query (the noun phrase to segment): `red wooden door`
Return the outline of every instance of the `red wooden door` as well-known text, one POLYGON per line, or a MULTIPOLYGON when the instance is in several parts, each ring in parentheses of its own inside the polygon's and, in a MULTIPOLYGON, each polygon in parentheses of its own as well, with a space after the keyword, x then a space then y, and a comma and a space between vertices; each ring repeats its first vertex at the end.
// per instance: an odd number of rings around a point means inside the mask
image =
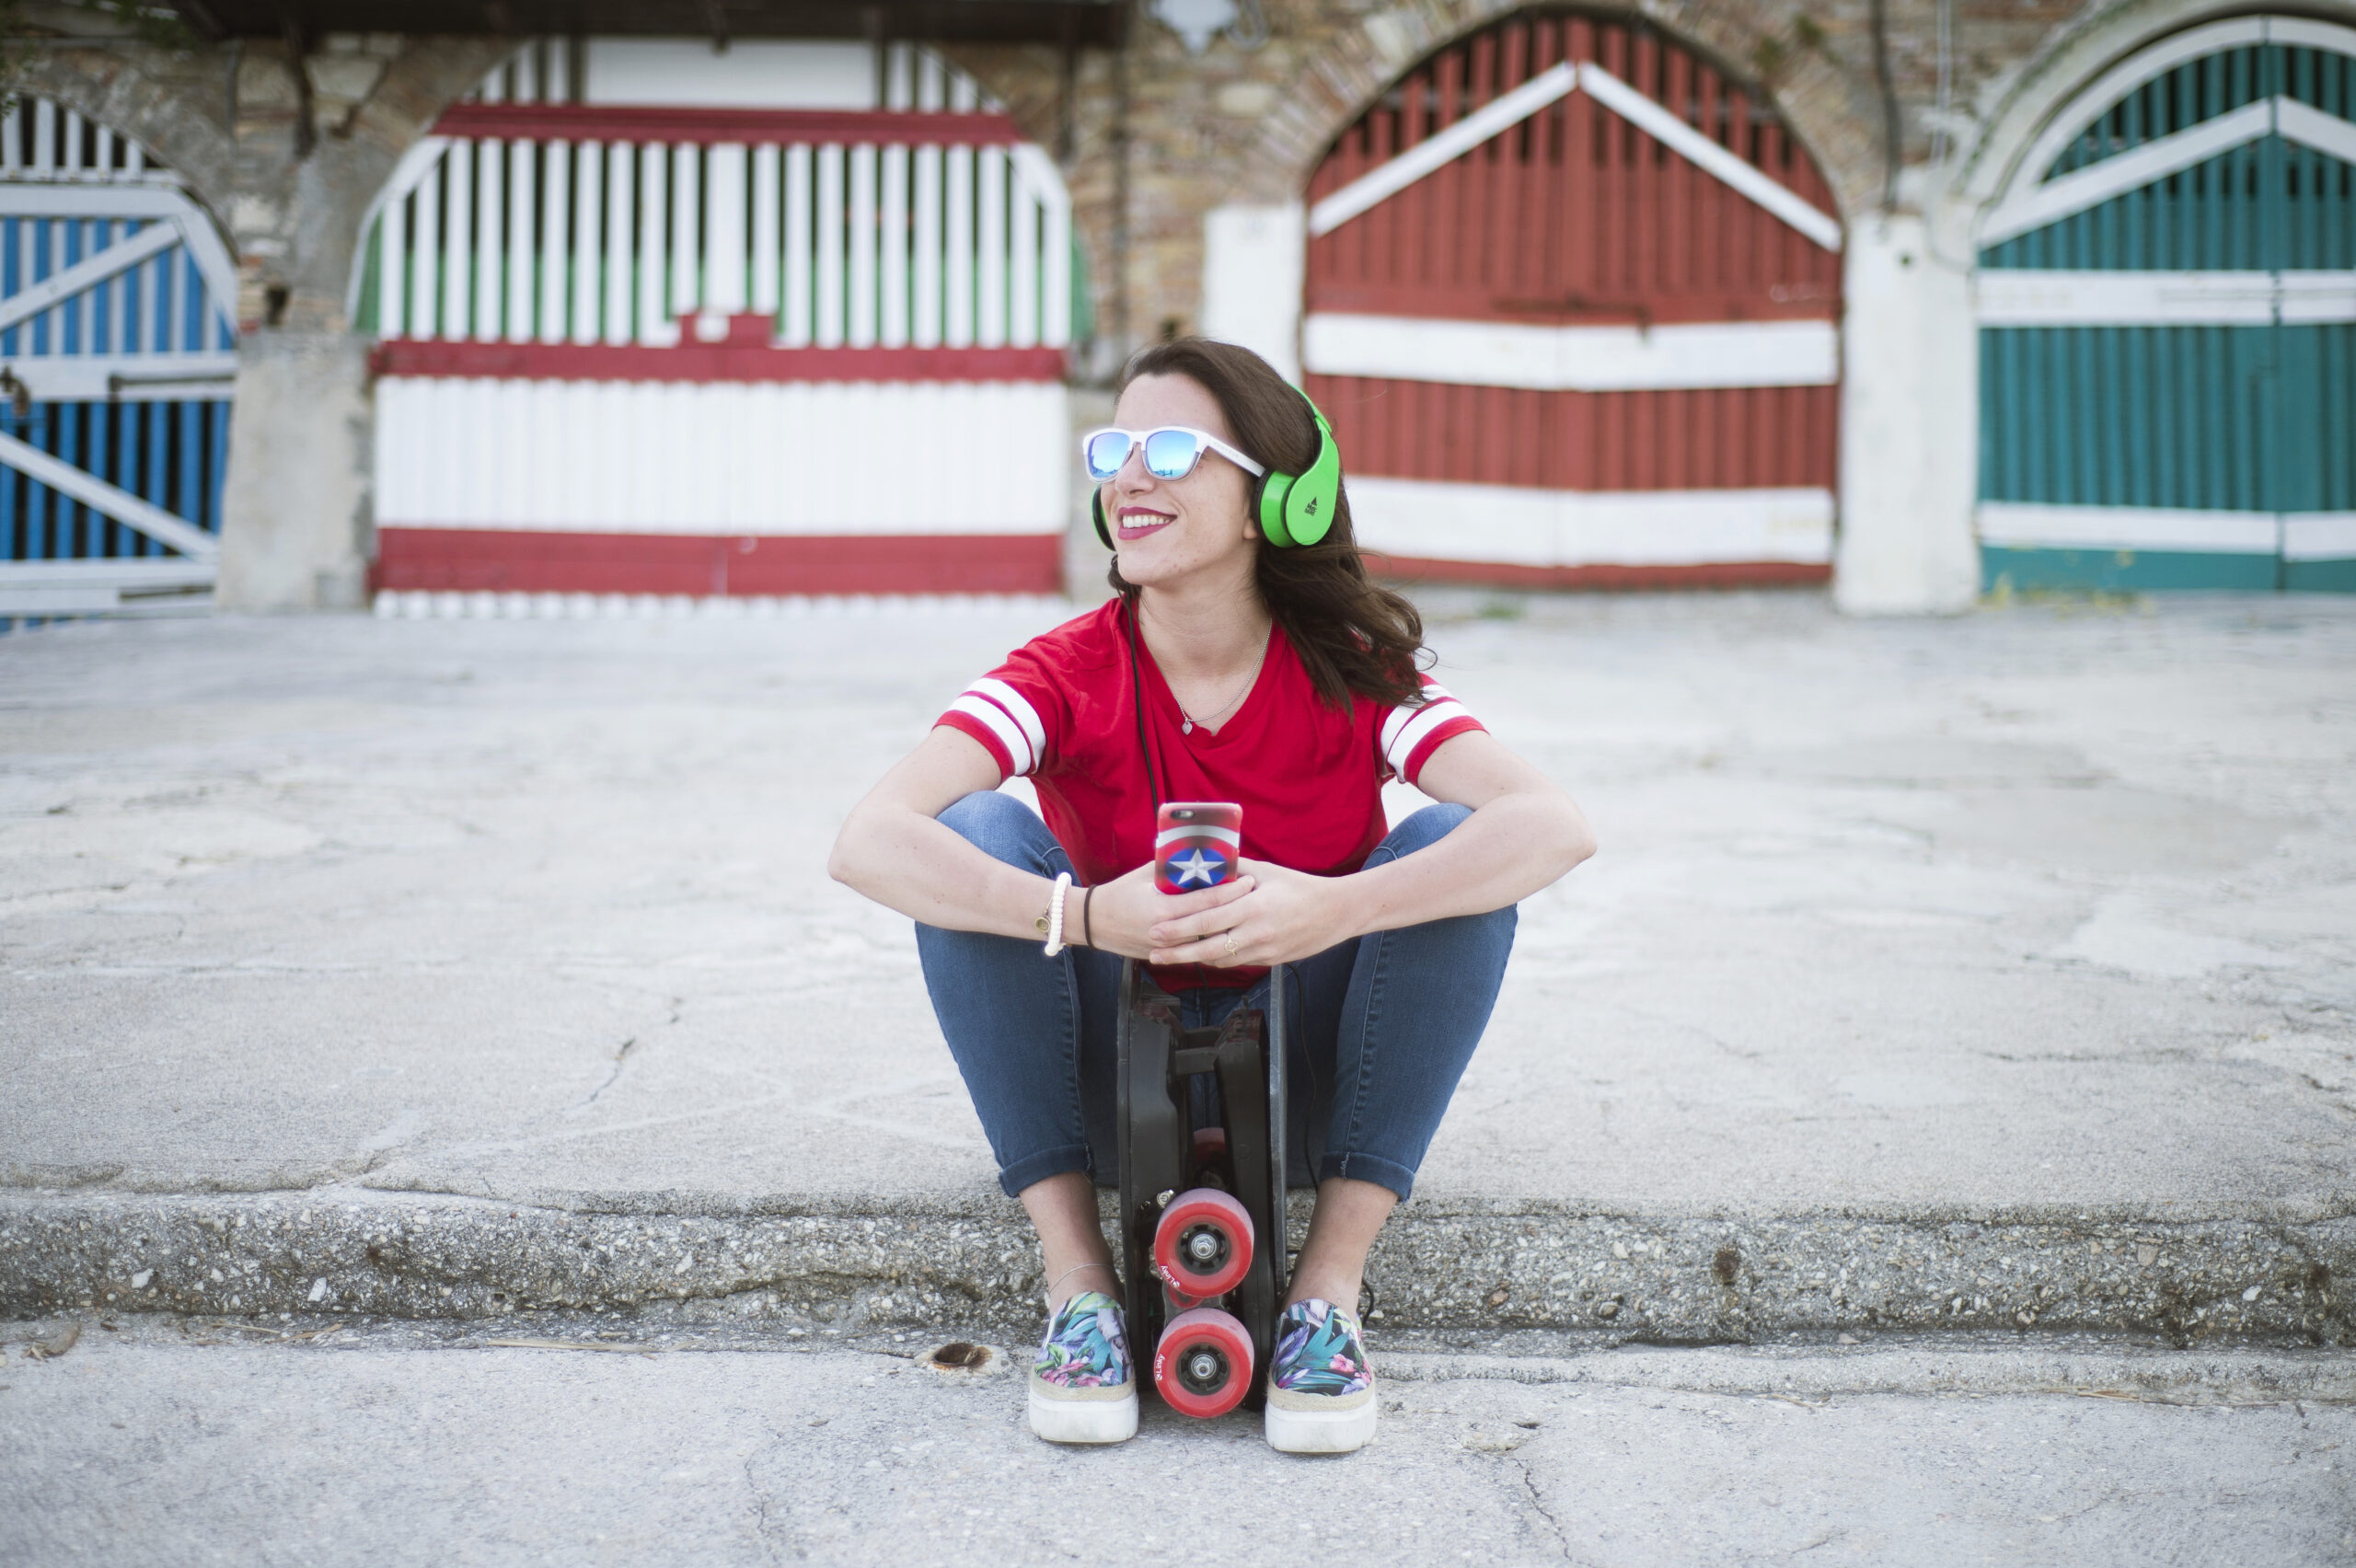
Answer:
POLYGON ((1303 343, 1307 384, 1340 437, 1359 536, 1402 575, 1512 583, 1621 585, 1793 581, 1829 575, 1836 451, 1840 233, 1826 184, 1762 100, 1640 23, 1529 11, 1460 42, 1409 75, 1340 138, 1312 178, 1303 343))

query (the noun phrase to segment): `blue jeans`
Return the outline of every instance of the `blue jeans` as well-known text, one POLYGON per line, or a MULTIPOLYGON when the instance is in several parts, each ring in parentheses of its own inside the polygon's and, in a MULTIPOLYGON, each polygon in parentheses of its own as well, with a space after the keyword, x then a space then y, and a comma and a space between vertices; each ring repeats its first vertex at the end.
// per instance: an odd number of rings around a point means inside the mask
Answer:
MULTIPOLYGON (((1491 1014, 1512 943, 1517 911, 1510 907, 1356 938, 1287 966, 1289 1182, 1299 1186, 1340 1176, 1379 1183, 1406 1199, 1424 1155, 1491 1014)), ((1115 1178, 1115 1059, 1120 958, 1074 947, 1050 961, 1032 940, 917 925, 924 977, 942 1029, 988 1137, 1009 1195, 1064 1171, 1089 1171, 1103 1185, 1115 1178)), ((1071 868, 1065 851, 1041 819, 1017 798, 990 790, 965 795, 939 819, 993 858, 1050 878, 1071 868)), ((1438 803, 1416 812, 1379 844, 1367 863, 1376 865, 1430 846, 1471 815, 1465 807, 1438 803)), ((1248 990, 1199 988, 1176 995, 1184 1025, 1212 1026, 1239 1006, 1265 1007, 1269 986, 1265 977, 1248 990)))

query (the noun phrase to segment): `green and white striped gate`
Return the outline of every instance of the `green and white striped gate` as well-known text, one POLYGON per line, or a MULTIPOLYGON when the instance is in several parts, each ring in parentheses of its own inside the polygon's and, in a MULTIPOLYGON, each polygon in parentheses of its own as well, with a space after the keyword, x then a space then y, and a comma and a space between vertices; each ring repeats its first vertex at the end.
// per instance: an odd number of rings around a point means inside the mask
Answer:
POLYGON ((2101 76, 2054 120, 1981 229, 1978 292, 1981 352, 1980 537, 1987 588, 2356 590, 2356 30, 2300 17, 2248 17, 2198 27, 2146 48, 2101 76))

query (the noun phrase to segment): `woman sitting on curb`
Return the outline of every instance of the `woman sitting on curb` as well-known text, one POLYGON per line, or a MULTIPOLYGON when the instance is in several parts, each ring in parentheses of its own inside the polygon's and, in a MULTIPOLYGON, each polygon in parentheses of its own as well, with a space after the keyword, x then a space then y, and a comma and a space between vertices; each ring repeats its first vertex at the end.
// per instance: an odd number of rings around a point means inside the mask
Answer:
POLYGON ((1287 1452, 1355 1449, 1372 1435, 1376 1405, 1356 1312, 1368 1251, 1390 1210, 1403 1198, 1491 1011, 1511 945, 1516 905, 1586 859, 1594 843, 1577 805, 1418 671, 1422 625, 1411 604, 1368 582, 1344 497, 1317 543, 1278 548, 1255 525, 1262 476, 1308 472, 1327 436, 1308 400, 1248 350, 1193 338, 1143 351, 1127 368, 1113 429, 1091 435, 1084 451, 1116 544, 1112 602, 1030 642, 968 690, 845 821, 829 866, 835 878, 915 920, 928 990, 1001 1170, 1040 1234, 1050 1326, 1030 1384, 1033 1428, 1050 1441, 1120 1441, 1137 1429, 1137 1380, 1091 1177, 1113 1168, 1114 1015, 1121 958, 1146 959, 1192 1028, 1266 1001, 1268 965, 1289 965, 1296 1131, 1318 1191, 1267 1369, 1266 1436, 1287 1452), (1151 880, 1158 799, 1241 802, 1246 851, 1234 879, 1207 891, 1165 895, 1151 880), (1381 784, 1396 776, 1437 800, 1386 833, 1381 784), (1042 958, 1043 912, 1060 900, 1067 949, 1042 958), (997 788, 1015 774, 1034 778, 1045 821, 997 788))

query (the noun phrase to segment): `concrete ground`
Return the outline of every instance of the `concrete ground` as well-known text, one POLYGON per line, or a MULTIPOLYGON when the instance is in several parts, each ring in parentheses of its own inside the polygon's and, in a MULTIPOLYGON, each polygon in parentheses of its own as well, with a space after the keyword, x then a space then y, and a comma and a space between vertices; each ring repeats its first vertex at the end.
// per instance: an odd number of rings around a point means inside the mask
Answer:
MULTIPOLYGON (((770 618, 422 622, 330 617, 78 625, 0 639, 0 1305, 460 1312, 682 1298, 804 1314, 1018 1320, 1035 1281, 921 989, 907 924, 826 881, 821 860, 841 813, 967 681, 1064 610, 1026 604, 826 607, 770 618)), ((2140 605, 2015 605, 1940 621, 1844 621, 1813 594, 1538 599, 1427 594, 1440 674, 1501 736, 1572 788, 1600 827, 1600 858, 1529 904, 1497 1016, 1377 1268, 1398 1326, 1519 1325, 1737 1340, 1763 1328, 1950 1323, 2349 1337, 2356 1199, 2356 604, 2321 597, 2192 597, 2140 605)))
POLYGON ((294 1344, 236 1324, 131 1325, 35 1362, 13 1345, 0 1373, 0 1424, 16 1436, 0 1460, 0 1563, 31 1565, 622 1563, 1541 1563, 1650 1565, 1789 1561, 1900 1564, 2339 1565, 2356 1558, 2356 1408, 2340 1355, 2338 1403, 2252 1378, 2315 1379, 2310 1357, 1866 1350, 1856 1372, 1826 1354, 1654 1352, 1505 1362, 1403 1355, 1388 1366, 1377 1441, 1356 1457, 1301 1460, 1271 1453, 1247 1414, 1197 1425, 1149 1406, 1137 1439, 1106 1450, 1056 1449, 1027 1435, 1019 1377, 927 1371, 900 1345, 763 1352, 621 1337, 604 1354, 345 1330, 294 1344))

